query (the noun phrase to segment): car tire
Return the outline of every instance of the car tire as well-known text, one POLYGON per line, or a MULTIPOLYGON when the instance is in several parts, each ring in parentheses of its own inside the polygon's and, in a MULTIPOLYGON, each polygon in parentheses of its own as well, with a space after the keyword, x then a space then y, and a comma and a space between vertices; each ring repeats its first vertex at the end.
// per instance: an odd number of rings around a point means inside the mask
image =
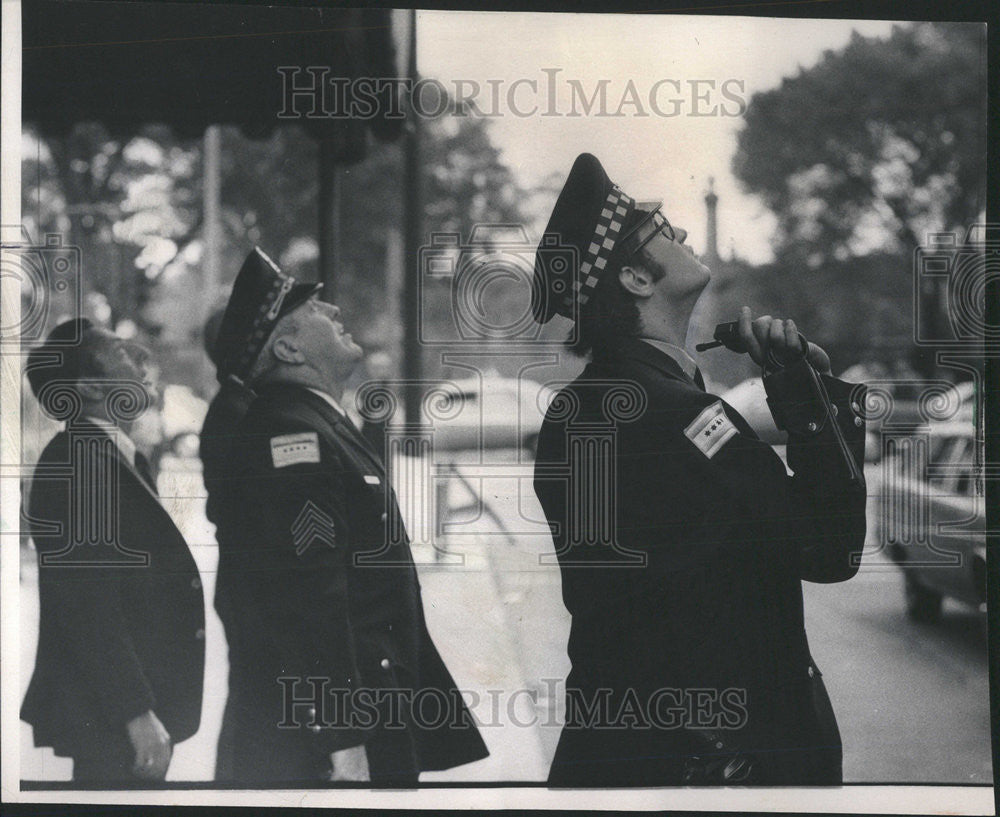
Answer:
POLYGON ((904 592, 907 617, 912 621, 920 623, 932 623, 940 620, 942 605, 942 595, 922 585, 914 579, 908 578, 905 581, 904 592))

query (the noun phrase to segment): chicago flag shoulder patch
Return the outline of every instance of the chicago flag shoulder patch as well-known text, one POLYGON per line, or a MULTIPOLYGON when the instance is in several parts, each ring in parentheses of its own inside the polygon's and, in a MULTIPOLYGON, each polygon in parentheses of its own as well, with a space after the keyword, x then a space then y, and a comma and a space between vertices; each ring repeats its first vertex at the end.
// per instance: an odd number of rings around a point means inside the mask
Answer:
POLYGON ((320 463, 320 451, 317 432, 302 432, 300 433, 282 435, 271 438, 270 443, 273 466, 279 468, 302 463, 320 463))
POLYGON ((725 443, 738 433, 736 428, 726 414, 721 401, 717 401, 703 410, 685 429, 685 434, 698 448, 704 455, 710 459, 720 450, 725 443))

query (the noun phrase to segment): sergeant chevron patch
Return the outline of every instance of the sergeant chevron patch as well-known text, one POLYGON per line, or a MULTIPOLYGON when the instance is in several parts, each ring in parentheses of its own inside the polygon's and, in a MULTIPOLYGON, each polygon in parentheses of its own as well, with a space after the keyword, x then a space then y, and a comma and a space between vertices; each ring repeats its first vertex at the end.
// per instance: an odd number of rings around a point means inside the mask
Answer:
POLYGON ((336 543, 336 533, 334 520, 329 515, 309 499, 304 506, 292 524, 291 532, 297 555, 301 556, 316 540, 333 548, 336 543))
POLYGON ((685 429, 685 434, 699 449, 710 460, 722 447, 726 442, 738 433, 736 428, 725 413, 721 401, 717 401, 703 410, 685 429))

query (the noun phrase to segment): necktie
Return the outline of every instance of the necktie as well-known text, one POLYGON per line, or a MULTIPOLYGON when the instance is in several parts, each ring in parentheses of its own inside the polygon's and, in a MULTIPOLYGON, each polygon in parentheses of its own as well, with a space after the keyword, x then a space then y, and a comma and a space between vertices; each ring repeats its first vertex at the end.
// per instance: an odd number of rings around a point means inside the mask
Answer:
POLYGON ((693 379, 696 384, 700 390, 705 391, 706 387, 704 379, 700 370, 700 368, 696 368, 693 379))

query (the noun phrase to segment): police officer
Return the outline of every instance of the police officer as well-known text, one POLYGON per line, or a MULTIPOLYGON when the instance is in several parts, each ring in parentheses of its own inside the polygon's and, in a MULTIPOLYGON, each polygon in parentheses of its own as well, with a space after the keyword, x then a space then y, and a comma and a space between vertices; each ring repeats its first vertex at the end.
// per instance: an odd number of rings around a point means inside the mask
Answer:
POLYGON ((738 339, 756 362, 766 367, 764 384, 775 420, 788 431, 789 476, 781 460, 732 407, 706 390, 696 363, 683 348, 693 306, 711 275, 685 244, 686 231, 669 223, 658 202, 638 202, 611 182, 597 158, 586 153, 576 159, 545 232, 558 237, 558 248, 546 239, 536 255, 535 319, 544 324, 557 313, 574 321, 572 349, 591 358, 582 375, 555 398, 540 432, 534 488, 550 524, 562 574, 563 598, 572 618, 566 700, 567 717, 548 778, 553 785, 665 785, 718 783, 823 785, 840 783, 842 750, 836 720, 805 635, 801 581, 840 582, 854 576, 865 533, 865 490, 856 477, 865 435, 860 406, 864 391, 831 377, 828 356, 818 347, 804 344, 793 322, 753 316, 745 307, 738 321, 738 339))
POLYGON ((201 714, 205 645, 204 599, 198 569, 182 535, 159 500, 148 463, 129 435, 133 417, 124 413, 128 407, 141 409, 149 394, 144 362, 146 351, 81 318, 58 325, 43 344, 29 355, 27 376, 45 413, 67 423, 43 450, 32 483, 26 516, 39 558, 39 641, 34 671, 20 715, 33 726, 35 745, 52 747, 57 755, 73 757, 73 780, 112 785, 164 779, 175 745, 197 732, 201 714))
POLYGON ((217 607, 224 623, 230 652, 229 726, 219 755, 231 757, 233 780, 252 783, 370 780, 376 784, 414 783, 421 771, 444 769, 485 757, 487 750, 425 626, 419 583, 395 499, 383 464, 340 406, 343 384, 363 354, 339 320, 339 309, 318 299, 319 284, 297 283, 256 248, 238 273, 215 346, 221 374, 246 384, 257 394, 231 441, 219 511, 222 529, 217 607))

